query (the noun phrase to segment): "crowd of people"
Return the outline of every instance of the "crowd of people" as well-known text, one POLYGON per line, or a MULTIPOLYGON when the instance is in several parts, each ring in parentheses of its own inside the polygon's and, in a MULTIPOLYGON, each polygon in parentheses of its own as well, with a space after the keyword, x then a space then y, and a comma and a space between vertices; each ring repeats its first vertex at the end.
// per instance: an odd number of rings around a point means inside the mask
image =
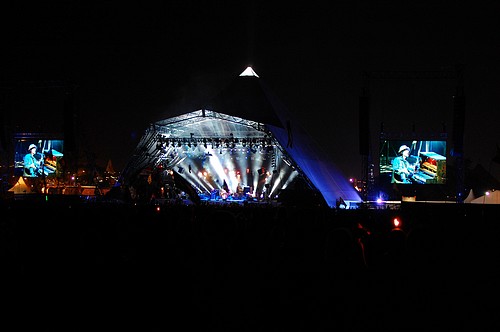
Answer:
POLYGON ((96 324, 110 328, 136 328, 143 331, 184 330, 198 329, 220 331, 306 330, 311 331, 342 330, 426 330, 431 328, 488 330, 499 323, 494 303, 490 303, 497 291, 500 246, 496 238, 500 228, 497 219, 498 208, 490 206, 406 204, 399 211, 379 210, 343 210, 311 207, 251 205, 169 205, 85 204, 67 201, 62 204, 43 202, 11 202, 2 204, 1 238, 3 275, 15 301, 28 302, 43 319, 36 322, 39 329, 87 330, 96 324), (403 223, 395 228, 391 221, 397 214, 403 223), (40 299, 50 299, 54 304, 49 306, 40 299))

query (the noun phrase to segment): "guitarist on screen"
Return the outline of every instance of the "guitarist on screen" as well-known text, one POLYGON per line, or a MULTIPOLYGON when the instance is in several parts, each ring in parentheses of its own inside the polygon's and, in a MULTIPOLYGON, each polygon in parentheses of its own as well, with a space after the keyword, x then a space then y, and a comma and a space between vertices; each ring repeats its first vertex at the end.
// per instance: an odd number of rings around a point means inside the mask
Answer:
POLYGON ((393 173, 392 176, 392 183, 405 183, 407 184, 412 183, 414 173, 418 170, 418 163, 411 165, 407 159, 410 153, 410 149, 407 145, 402 145, 398 151, 398 156, 392 162, 393 173))
POLYGON ((31 144, 28 149, 29 153, 27 153, 24 157, 24 172, 23 176, 28 177, 37 177, 41 175, 41 168, 40 166, 43 161, 42 157, 41 160, 36 159, 35 155, 37 151, 37 148, 35 144, 31 144))

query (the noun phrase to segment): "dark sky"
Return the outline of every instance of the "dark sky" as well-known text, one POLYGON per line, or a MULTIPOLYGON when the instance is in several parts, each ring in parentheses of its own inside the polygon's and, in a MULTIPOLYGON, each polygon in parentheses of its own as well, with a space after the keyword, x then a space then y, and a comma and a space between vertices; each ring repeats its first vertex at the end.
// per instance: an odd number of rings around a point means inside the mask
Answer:
MULTIPOLYGON (((453 71, 456 64, 464 64, 464 88, 466 99, 464 146, 465 157, 499 175, 500 165, 490 163, 500 142, 499 97, 500 52, 498 15, 500 6, 496 1, 484 1, 474 7, 451 2, 429 1, 403 4, 399 1, 352 1, 290 2, 250 1, 192 1, 144 2, 133 4, 109 1, 93 4, 83 1, 5 4, 1 14, 3 59, 0 79, 4 86, 22 86, 22 82, 70 81, 76 84, 81 136, 84 148, 95 155, 99 163, 105 164, 110 158, 118 171, 124 166, 148 124, 174 112, 183 113, 194 109, 176 109, 175 105, 212 95, 223 80, 238 75, 250 64, 344 172, 348 176, 361 176, 358 131, 358 100, 363 86, 362 71, 391 72, 453 71)), ((450 137, 453 124, 453 98, 458 82, 452 79, 403 79, 373 79, 369 81, 371 140, 372 154, 378 154, 378 134, 382 121, 387 132, 440 132, 445 122, 450 137)), ((11 93, 8 106, 15 127, 47 129, 61 120, 61 91, 56 89, 17 88, 11 93)))

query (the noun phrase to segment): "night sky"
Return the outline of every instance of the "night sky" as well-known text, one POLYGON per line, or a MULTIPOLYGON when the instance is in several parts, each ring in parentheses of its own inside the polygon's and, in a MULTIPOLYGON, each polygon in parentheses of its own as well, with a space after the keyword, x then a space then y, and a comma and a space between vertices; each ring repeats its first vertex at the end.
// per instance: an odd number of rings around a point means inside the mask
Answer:
MULTIPOLYGON (((464 143, 465 159, 482 165, 500 178, 500 164, 491 163, 500 142, 499 98, 500 84, 499 2, 483 1, 475 7, 456 7, 456 2, 424 1, 403 4, 397 1, 350 1, 292 2, 246 1, 185 1, 145 2, 133 4, 109 1, 93 4, 83 1, 4 4, 1 11, 2 31, 2 67, 0 79, 8 98, 3 107, 11 113, 5 118, 11 127, 21 131, 57 131, 61 123, 63 92, 56 88, 32 88, 26 82, 71 82, 77 86, 76 93, 82 148, 104 166, 110 158, 116 170, 123 168, 149 123, 169 116, 194 110, 186 107, 211 96, 229 80, 251 65, 346 175, 360 177, 362 169, 358 131, 359 98, 363 87, 362 72, 451 72, 457 64, 464 64, 464 88, 466 100, 464 143)), ((441 132, 444 123, 450 138, 453 125, 453 96, 456 92, 457 80, 444 78, 422 79, 373 79, 369 81, 371 143, 372 154, 377 155, 379 147, 378 136, 382 122, 385 132, 441 132)))

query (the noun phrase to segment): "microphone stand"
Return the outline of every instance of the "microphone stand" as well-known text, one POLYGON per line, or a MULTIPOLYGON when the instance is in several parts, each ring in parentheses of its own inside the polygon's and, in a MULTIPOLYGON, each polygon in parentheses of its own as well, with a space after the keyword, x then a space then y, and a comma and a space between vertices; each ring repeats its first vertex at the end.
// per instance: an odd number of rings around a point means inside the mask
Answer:
POLYGON ((46 182, 45 169, 44 163, 45 165, 45 155, 42 149, 41 157, 39 163, 40 161, 40 168, 41 172, 43 189, 43 193, 46 193, 47 188, 46 182))

